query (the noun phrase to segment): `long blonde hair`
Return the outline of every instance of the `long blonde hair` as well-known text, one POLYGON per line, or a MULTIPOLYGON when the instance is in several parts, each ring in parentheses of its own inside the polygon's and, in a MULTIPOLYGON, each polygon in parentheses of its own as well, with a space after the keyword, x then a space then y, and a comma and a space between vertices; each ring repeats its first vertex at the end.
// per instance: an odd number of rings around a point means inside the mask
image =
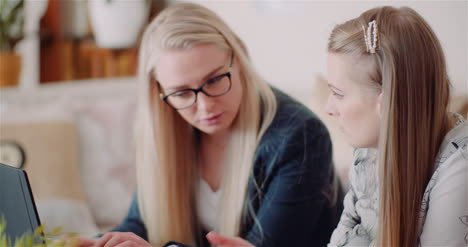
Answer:
POLYGON ((375 69, 374 73, 369 75, 373 84, 383 91, 382 114, 379 141, 379 195, 380 201, 379 222, 376 240, 380 246, 416 246, 420 238, 419 215, 423 194, 433 172, 436 157, 440 145, 449 127, 447 111, 450 91, 450 84, 447 73, 444 55, 440 44, 433 31, 422 17, 410 8, 381 7, 368 10, 356 18, 335 27, 330 37, 328 47, 329 52, 347 54, 363 58, 371 56, 375 69), (378 42, 376 54, 367 52, 363 31, 373 19, 378 25, 378 42))
POLYGON ((233 122, 231 138, 226 157, 222 186, 222 199, 219 217, 220 232, 229 236, 239 236, 243 218, 248 212, 249 204, 246 193, 253 164, 254 155, 260 138, 270 124, 276 112, 276 100, 272 91, 265 81, 256 73, 249 59, 247 50, 244 44, 216 14, 204 7, 195 4, 183 3, 171 6, 160 13, 147 27, 142 40, 139 55, 139 97, 136 130, 136 149, 137 181, 140 211, 147 229, 149 241, 154 245, 161 245, 170 240, 191 244, 201 244, 201 231, 196 214, 195 193, 194 189, 197 175, 197 161, 196 130, 181 117, 178 112, 167 106, 159 97, 160 90, 156 81, 155 68, 160 51, 166 49, 187 49, 202 44, 213 44, 234 54, 235 62, 239 67, 241 83, 244 91, 238 115, 233 122))

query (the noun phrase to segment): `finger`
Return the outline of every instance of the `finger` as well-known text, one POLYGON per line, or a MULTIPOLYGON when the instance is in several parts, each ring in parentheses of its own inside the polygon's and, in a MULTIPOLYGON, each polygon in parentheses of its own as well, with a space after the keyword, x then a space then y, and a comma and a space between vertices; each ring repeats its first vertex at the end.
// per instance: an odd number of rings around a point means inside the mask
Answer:
POLYGON ((236 237, 232 238, 233 237, 228 237, 218 234, 214 232, 209 232, 206 236, 210 243, 214 245, 222 246, 226 247, 235 246, 237 247, 242 246, 253 246, 250 244, 246 241, 240 238, 236 237))
POLYGON ((207 238, 210 242, 211 243, 215 245, 225 245, 230 243, 228 242, 231 242, 229 238, 222 235, 218 234, 215 232, 209 232, 206 236, 207 238))
POLYGON ((131 240, 127 240, 127 241, 121 243, 115 246, 116 247, 141 247, 141 245, 131 240))
MULTIPOLYGON (((93 246, 95 242, 94 240, 83 238, 78 237, 74 237, 64 236, 57 242, 57 246, 65 246, 84 247, 93 247, 93 246)), ((53 245, 55 246, 55 240, 53 245)))
POLYGON ((85 247, 93 247, 96 241, 94 240, 83 238, 68 238, 66 241, 66 246, 70 246, 85 247))
POLYGON ((95 247, 101 247, 105 246, 105 245, 109 240, 113 238, 114 234, 115 233, 105 233, 102 237, 96 240, 94 245, 92 246, 95 247))
POLYGON ((126 235, 128 238, 128 239, 132 240, 141 246, 146 246, 150 244, 145 240, 137 235, 131 232, 127 232, 122 234, 126 235))
MULTIPOLYGON (((120 232, 110 234, 112 237, 105 242, 102 246, 105 247, 109 247, 116 246, 124 242, 128 241, 132 241, 139 245, 140 246, 147 246, 148 244, 146 241, 135 234, 130 232, 126 232, 124 233, 120 232)), ((98 247, 101 247, 101 245, 98 245, 98 247)))
POLYGON ((102 246, 105 247, 110 247, 117 246, 117 245, 129 240, 128 237, 122 234, 112 234, 112 238, 111 238, 102 246))

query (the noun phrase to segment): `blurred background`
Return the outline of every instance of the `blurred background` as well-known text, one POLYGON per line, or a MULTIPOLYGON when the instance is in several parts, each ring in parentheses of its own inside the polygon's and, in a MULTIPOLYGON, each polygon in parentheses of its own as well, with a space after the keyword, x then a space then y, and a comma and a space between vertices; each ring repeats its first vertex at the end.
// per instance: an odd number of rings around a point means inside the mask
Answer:
MULTIPOLYGON (((162 9, 178 1, 139 0, 0 0, 0 162, 20 167, 28 171, 42 222, 51 229, 56 226, 63 226, 65 232, 78 232, 85 236, 106 230, 118 224, 125 216, 134 188, 133 140, 132 135, 136 96, 135 92, 138 43, 143 29, 162 9)), ((329 128, 334 145, 334 158, 337 171, 345 184, 353 150, 348 146, 339 132, 337 124, 325 114, 323 108, 329 92, 326 85, 326 47, 328 36, 334 26, 358 15, 369 8, 385 5, 412 7, 427 20, 441 41, 447 60, 449 75, 453 84, 451 109, 467 116, 468 88, 467 76, 468 38, 467 1, 355 1, 214 0, 210 1, 190 1, 204 5, 219 14, 245 42, 250 52, 254 67, 273 85, 284 90, 316 112, 329 128)))
MULTIPOLYGON (((273 84, 288 91, 310 89, 312 85, 311 80, 318 74, 325 74, 326 43, 330 31, 335 25, 358 15, 365 10, 379 5, 408 6, 414 8, 428 21, 440 39, 446 54, 450 76, 454 85, 454 94, 466 94, 467 70, 467 1, 299 1, 277 0, 265 1, 243 0, 234 1, 220 0, 211 1, 195 1, 212 9, 222 17, 239 35, 247 44, 251 53, 252 60, 263 76, 273 84)), ((144 25, 166 6, 177 1, 143 0, 29 0, 24 3, 25 22, 24 37, 14 49, 23 57, 19 82, 24 87, 50 82, 134 75, 136 66, 135 59, 138 37, 144 25)), ((17 0, 2 0, 2 2, 13 2, 17 0)))

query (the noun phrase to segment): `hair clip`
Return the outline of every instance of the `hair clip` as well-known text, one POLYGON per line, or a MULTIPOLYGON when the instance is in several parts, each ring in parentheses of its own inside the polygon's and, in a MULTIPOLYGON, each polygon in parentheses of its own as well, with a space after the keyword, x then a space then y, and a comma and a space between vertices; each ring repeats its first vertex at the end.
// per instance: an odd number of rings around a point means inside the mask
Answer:
POLYGON ((378 31, 377 24, 375 20, 372 21, 368 23, 367 32, 365 29, 363 25, 362 27, 364 34, 365 43, 366 43, 367 52, 369 52, 373 54, 376 51, 378 42, 378 31), (371 35, 372 33, 372 37, 371 35))

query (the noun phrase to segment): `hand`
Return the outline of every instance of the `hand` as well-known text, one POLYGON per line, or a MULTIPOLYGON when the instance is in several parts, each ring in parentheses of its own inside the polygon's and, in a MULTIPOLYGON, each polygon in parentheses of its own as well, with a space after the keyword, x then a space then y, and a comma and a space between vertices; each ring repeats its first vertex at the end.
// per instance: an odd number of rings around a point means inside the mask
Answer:
POLYGON ((68 247, 66 246, 81 247, 93 247, 96 240, 94 240, 78 237, 64 236, 58 240, 53 240, 51 246, 61 246, 68 247))
POLYGON ((254 246, 245 240, 239 237, 228 237, 218 234, 214 232, 209 232, 206 236, 209 242, 214 245, 222 247, 241 247, 239 246, 246 247, 254 247, 254 246))
POLYGON ((135 234, 130 232, 111 232, 104 234, 101 238, 94 240, 79 238, 72 241, 78 241, 78 247, 152 247, 149 243, 135 234))

